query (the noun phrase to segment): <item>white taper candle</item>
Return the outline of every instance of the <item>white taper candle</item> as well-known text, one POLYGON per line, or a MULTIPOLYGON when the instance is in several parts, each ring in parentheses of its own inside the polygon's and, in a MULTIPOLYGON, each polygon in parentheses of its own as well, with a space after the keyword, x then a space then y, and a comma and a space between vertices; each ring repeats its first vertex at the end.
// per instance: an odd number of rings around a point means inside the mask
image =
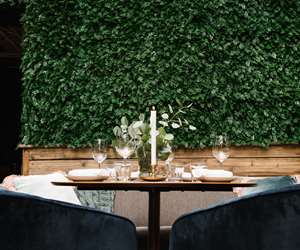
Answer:
POLYGON ((157 149, 156 142, 156 135, 157 137, 156 128, 156 112, 155 107, 152 107, 150 118, 150 124, 151 146, 151 166, 156 165, 156 147, 157 149))

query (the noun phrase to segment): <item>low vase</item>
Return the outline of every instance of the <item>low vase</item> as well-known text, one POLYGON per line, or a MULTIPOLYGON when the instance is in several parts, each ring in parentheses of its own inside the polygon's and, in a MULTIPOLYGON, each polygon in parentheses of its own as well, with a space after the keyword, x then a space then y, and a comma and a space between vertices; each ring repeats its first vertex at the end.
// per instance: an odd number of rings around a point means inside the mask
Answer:
MULTIPOLYGON (((151 147, 150 143, 145 145, 141 145, 137 150, 137 156, 140 174, 141 177, 149 176, 149 175, 153 174, 152 170, 151 161, 151 147)), ((162 146, 157 148, 157 165, 154 172, 157 175, 166 175, 167 173, 167 169, 166 162, 172 152, 169 149, 169 145, 167 145, 168 147, 168 151, 166 151, 166 145, 162 146)))

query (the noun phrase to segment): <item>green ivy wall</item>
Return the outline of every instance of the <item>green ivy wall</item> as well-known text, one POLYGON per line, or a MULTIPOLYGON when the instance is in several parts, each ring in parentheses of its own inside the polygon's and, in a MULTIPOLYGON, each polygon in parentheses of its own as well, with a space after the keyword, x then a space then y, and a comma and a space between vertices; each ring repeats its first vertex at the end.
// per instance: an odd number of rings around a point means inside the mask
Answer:
POLYGON ((300 143, 300 0, 294 0, 189 0, 181 1, 159 0, 133 0, 129 1, 115 0, 48 0, 33 0, 28 2, 22 22, 25 30, 22 66, 23 76, 23 86, 22 143, 38 145, 67 145, 75 147, 83 146, 96 137, 113 138, 112 129, 124 114, 130 119, 137 118, 140 113, 146 113, 151 105, 156 105, 161 112, 169 103, 176 108, 176 99, 185 104, 193 103, 194 111, 187 114, 187 118, 199 129, 195 132, 180 130, 175 130, 176 144, 180 146, 199 147, 210 145, 212 136, 224 132, 228 134, 232 143, 239 145, 267 145, 281 143, 300 143))

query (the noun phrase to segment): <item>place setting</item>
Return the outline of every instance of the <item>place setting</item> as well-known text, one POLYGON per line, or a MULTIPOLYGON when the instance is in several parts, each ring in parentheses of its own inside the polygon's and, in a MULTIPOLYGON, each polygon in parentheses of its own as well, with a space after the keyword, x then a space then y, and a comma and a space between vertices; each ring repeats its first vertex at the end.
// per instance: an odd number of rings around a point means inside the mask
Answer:
POLYGON ((135 122, 129 125, 126 119, 121 119, 121 126, 114 129, 116 137, 112 142, 111 148, 105 139, 96 139, 90 146, 91 157, 97 162, 98 168, 74 169, 68 171, 65 175, 70 181, 79 182, 77 181, 124 182, 166 182, 170 183, 187 182, 201 183, 202 182, 231 182, 239 179, 229 170, 224 168, 223 164, 230 154, 229 138, 225 135, 217 135, 214 140, 211 154, 220 164, 215 168, 210 168, 204 162, 184 164, 174 163, 175 153, 171 146, 171 142, 167 140, 162 146, 156 141, 159 140, 156 125, 156 110, 153 108, 150 115, 150 123, 148 128, 149 136, 148 140, 149 144, 143 143, 136 135, 137 131, 135 129, 143 124, 142 117, 139 123, 135 122), (115 162, 110 165, 102 166, 108 156, 108 152, 113 150, 124 160, 115 162), (138 168, 132 166, 132 160, 128 160, 132 156, 137 156, 138 168))

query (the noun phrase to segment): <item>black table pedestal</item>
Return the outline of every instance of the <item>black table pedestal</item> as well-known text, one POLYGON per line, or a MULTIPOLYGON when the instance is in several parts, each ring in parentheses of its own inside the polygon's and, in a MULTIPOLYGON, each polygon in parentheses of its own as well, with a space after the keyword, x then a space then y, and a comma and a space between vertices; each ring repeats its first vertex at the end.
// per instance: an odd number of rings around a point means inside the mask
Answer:
POLYGON ((148 250, 159 250, 160 246, 160 193, 158 190, 152 189, 149 193, 149 200, 148 221, 148 250))

